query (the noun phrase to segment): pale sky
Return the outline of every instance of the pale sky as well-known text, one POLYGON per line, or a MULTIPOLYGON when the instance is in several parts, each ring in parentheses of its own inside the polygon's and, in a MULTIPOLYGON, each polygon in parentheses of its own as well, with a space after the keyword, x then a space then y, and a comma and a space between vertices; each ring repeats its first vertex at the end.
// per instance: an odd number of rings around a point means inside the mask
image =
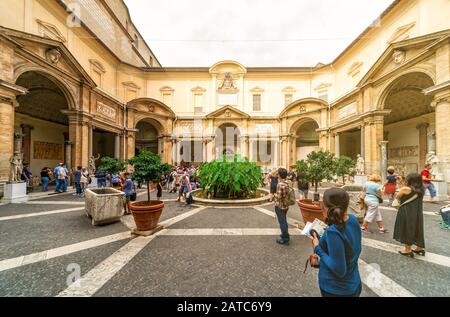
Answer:
POLYGON ((318 62, 327 63, 332 61, 367 27, 391 4, 394 0, 125 0, 130 10, 131 18, 162 65, 166 67, 183 66, 209 67, 220 60, 235 60, 247 67, 282 66, 315 66, 318 62))

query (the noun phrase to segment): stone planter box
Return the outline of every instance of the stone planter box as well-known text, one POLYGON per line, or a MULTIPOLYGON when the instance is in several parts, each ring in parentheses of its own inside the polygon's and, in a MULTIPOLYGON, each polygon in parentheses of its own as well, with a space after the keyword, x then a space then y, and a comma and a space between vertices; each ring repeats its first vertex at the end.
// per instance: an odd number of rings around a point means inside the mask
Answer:
POLYGON ((86 214, 92 219, 92 224, 96 226, 118 222, 124 214, 125 193, 112 188, 104 188, 102 189, 87 189, 85 197, 86 214))

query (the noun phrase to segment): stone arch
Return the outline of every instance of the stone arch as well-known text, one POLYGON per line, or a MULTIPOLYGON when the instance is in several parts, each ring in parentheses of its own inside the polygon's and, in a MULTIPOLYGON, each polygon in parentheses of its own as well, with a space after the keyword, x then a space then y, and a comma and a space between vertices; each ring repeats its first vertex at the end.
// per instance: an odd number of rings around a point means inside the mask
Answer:
POLYGON ((307 123, 312 122, 316 124, 318 129, 320 128, 320 124, 316 119, 311 116, 306 116, 299 119, 292 124, 289 130, 289 133, 292 135, 297 135, 297 132, 300 127, 307 123))
POLYGON ((57 73, 47 69, 42 68, 32 64, 26 63, 27 64, 22 64, 14 69, 14 82, 16 83, 19 78, 26 73, 30 72, 34 72, 39 74, 45 77, 51 81, 61 90, 65 97, 68 103, 68 110, 76 110, 78 107, 78 102, 79 100, 78 95, 74 88, 57 74, 57 73))
MULTIPOLYGON (((291 116, 295 113, 294 115, 298 115, 301 114, 300 107, 299 111, 297 111, 296 112, 294 108, 299 107, 305 106, 309 104, 317 105, 323 107, 328 107, 329 105, 326 101, 318 98, 311 97, 309 98, 305 98, 299 99, 293 102, 289 105, 284 108, 280 115, 281 118, 291 116)), ((307 111, 306 107, 304 111, 307 111)))
POLYGON ((383 110, 385 109, 384 105, 389 93, 390 93, 391 89, 395 84, 405 76, 415 73, 421 73, 427 76, 432 80, 433 84, 436 82, 435 77, 436 76, 435 71, 428 67, 422 66, 414 66, 402 72, 401 73, 385 82, 379 89, 380 93, 378 99, 376 103, 377 107, 377 110, 383 110))
POLYGON ((291 135, 293 135, 293 147, 294 153, 292 153, 296 161, 306 158, 309 153, 313 151, 318 151, 320 148, 320 134, 316 131, 320 127, 318 122, 312 118, 309 117, 298 120, 291 128, 291 135))
POLYGON ((160 154, 162 149, 161 148, 160 139, 164 130, 164 128, 159 121, 152 118, 144 117, 146 118, 141 119, 136 123, 135 128, 137 130, 135 136, 135 155, 138 155, 140 151, 144 149, 149 150, 156 154, 160 154))
POLYGON ((214 133, 215 133, 215 140, 216 156, 227 154, 238 154, 240 151, 240 139, 242 135, 241 129, 233 122, 223 122, 216 126, 214 133))

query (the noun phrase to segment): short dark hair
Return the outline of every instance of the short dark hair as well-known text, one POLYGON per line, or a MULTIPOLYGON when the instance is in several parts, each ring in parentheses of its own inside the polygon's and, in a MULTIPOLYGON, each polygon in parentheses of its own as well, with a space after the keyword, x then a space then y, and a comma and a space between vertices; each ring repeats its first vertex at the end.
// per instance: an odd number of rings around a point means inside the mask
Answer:
POLYGON ((406 178, 406 182, 408 187, 409 186, 413 192, 417 194, 421 197, 423 197, 425 193, 425 189, 423 185, 423 182, 422 177, 420 174, 416 173, 411 173, 406 178))
POLYGON ((288 174, 287 170, 284 168, 279 168, 278 173, 279 177, 283 179, 286 179, 288 174))
POLYGON ((82 168, 82 166, 77 166, 77 170, 81 170, 82 168))

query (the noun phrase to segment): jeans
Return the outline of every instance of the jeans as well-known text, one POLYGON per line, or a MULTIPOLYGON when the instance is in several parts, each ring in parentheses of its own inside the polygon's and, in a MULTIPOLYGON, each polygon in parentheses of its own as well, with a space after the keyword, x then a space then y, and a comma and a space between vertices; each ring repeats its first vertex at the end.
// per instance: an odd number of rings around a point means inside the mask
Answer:
POLYGON ((42 185, 42 189, 44 192, 48 191, 49 181, 49 177, 41 177, 42 185))
POLYGON ((80 195, 82 194, 82 190, 80 182, 75 182, 76 194, 80 195))
POLYGON ((322 297, 360 297, 362 290, 362 284, 361 284, 358 289, 354 294, 346 295, 337 295, 329 293, 326 292, 321 289, 320 289, 322 297))
POLYGON ((56 187, 55 192, 59 192, 61 191, 62 181, 63 180, 61 180, 57 178, 56 177, 55 183, 56 181, 56 187))
POLYGON ((275 209, 275 210, 280 227, 281 231, 281 238, 284 242, 288 242, 290 240, 290 236, 288 230, 287 215, 288 209, 284 210, 283 210, 276 206, 275 209))
POLYGON ((97 187, 100 188, 106 188, 106 180, 104 179, 97 179, 97 187))
POLYGON ((430 193, 431 198, 437 197, 436 196, 436 190, 434 184, 430 183, 425 183, 423 184, 426 190, 427 188, 430 193))
POLYGON ((450 211, 443 212, 445 211, 440 210, 440 213, 443 221, 446 225, 450 225, 450 211))
POLYGON ((67 181, 66 179, 62 179, 61 181, 60 179, 61 184, 61 188, 63 192, 67 192, 67 181))

